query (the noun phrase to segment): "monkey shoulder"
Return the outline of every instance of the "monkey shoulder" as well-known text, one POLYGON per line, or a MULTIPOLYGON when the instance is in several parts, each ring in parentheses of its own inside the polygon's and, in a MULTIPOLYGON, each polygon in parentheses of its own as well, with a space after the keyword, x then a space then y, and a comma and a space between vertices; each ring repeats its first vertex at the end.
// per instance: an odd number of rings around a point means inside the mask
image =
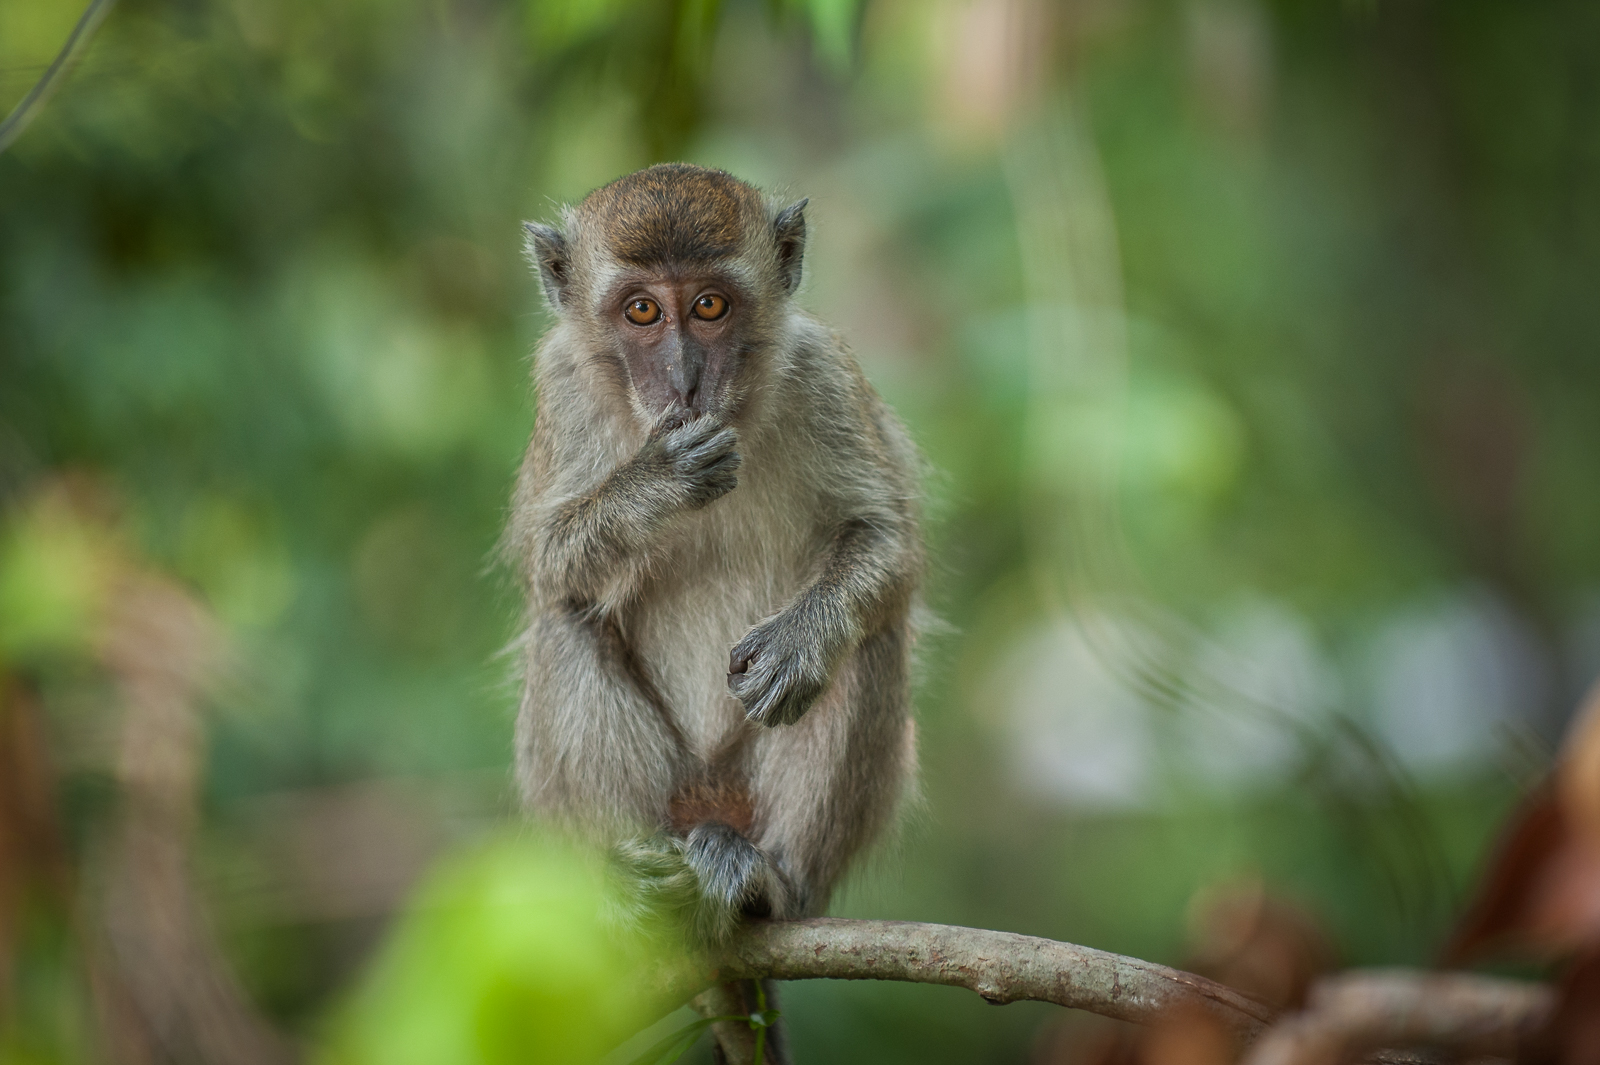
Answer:
POLYGON ((899 495, 920 478, 922 459, 898 416, 871 383, 848 343, 835 331, 814 318, 803 316, 796 337, 788 384, 791 395, 789 423, 793 432, 810 452, 830 458, 821 471, 835 480, 848 473, 839 483, 846 485, 865 477, 864 490, 878 495, 889 481, 899 495))

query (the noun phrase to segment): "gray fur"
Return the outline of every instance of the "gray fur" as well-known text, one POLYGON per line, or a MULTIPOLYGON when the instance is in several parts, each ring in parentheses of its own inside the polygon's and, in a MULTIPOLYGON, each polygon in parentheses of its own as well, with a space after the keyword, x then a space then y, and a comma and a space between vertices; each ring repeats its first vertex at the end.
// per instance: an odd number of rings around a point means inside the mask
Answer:
MULTIPOLYGON (((586 201, 564 215, 565 230, 530 229, 531 256, 543 274, 557 320, 536 353, 539 414, 513 502, 505 549, 523 574, 528 601, 523 694, 517 729, 518 775, 530 811, 605 840, 637 881, 640 905, 675 906, 690 878, 698 887, 691 922, 704 939, 720 939, 742 913, 792 918, 820 913, 852 858, 887 826, 915 766, 908 669, 923 556, 919 530, 918 453, 838 337, 790 302, 800 275, 805 200, 784 210, 739 208, 737 252, 705 266, 740 291, 739 350, 693 416, 644 404, 619 354, 605 294, 637 269, 607 251, 618 244, 612 219, 586 201), (707 795, 748 795, 747 810, 698 815, 695 824, 672 824, 685 794, 703 785, 707 795), (545 248, 564 254, 557 288, 545 272, 545 248)), ((671 190, 675 172, 653 176, 650 188, 671 190)))
POLYGON ((524 222, 525 254, 531 264, 538 272, 546 298, 552 307, 561 307, 570 267, 570 259, 565 239, 561 231, 554 227, 532 222, 524 222))
POLYGON ((802 276, 803 255, 806 233, 804 210, 809 201, 808 197, 788 206, 778 213, 774 221, 773 229, 777 239, 778 263, 786 292, 791 294, 798 289, 802 276))

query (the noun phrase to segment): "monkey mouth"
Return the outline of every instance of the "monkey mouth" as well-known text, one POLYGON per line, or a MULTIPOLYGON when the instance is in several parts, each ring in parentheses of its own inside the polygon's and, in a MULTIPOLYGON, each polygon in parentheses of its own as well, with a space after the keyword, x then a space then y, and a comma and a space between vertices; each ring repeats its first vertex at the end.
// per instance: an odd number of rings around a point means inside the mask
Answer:
POLYGON ((702 395, 698 394, 689 400, 675 397, 669 401, 658 416, 657 424, 664 428, 671 429, 700 418, 723 413, 713 404, 708 404, 702 395))
POLYGON ((655 423, 657 429, 661 431, 669 431, 679 428, 696 417, 696 413, 689 406, 679 403, 670 403, 658 414, 655 423))

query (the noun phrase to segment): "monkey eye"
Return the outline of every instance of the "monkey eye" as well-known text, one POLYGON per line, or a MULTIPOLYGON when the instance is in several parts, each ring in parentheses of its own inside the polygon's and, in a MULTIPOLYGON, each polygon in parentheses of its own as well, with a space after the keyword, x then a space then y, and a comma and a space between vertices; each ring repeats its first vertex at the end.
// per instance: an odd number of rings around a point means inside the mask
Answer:
POLYGON ((630 322, 642 326, 653 324, 661 318, 661 310, 657 303, 650 299, 641 297, 631 301, 627 306, 624 313, 630 322))
POLYGON ((723 296, 712 293, 708 293, 698 297, 693 306, 693 312, 696 317, 708 321, 715 320, 723 316, 728 311, 728 302, 723 296))

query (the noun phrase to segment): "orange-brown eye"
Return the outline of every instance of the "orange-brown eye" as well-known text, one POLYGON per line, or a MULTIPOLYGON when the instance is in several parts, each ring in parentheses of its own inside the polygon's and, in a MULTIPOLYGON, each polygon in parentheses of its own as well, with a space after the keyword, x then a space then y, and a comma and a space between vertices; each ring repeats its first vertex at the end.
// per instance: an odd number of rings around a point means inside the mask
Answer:
POLYGON ((698 297, 693 306, 693 312, 697 318, 708 321, 717 319, 723 316, 729 307, 726 298, 716 294, 708 293, 698 297))
POLYGON ((655 301, 645 298, 639 298, 630 302, 626 307, 625 314, 629 321, 640 326, 653 324, 661 318, 661 311, 655 301))

